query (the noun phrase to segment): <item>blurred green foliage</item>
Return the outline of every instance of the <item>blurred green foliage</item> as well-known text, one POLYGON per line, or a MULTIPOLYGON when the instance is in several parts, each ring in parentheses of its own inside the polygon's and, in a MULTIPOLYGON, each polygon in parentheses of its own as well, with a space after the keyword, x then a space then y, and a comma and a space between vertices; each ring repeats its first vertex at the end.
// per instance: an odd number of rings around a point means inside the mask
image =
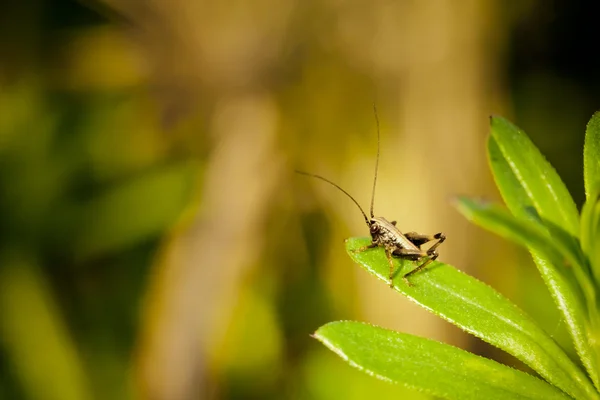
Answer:
MULTIPOLYGON (((60 0, 32 0, 0 6, 0 293, 0 399, 129 399, 139 397, 139 382, 134 379, 139 340, 144 335, 140 310, 156 311, 146 302, 151 280, 168 268, 159 255, 196 213, 207 194, 201 192, 207 159, 220 144, 212 134, 211 113, 223 96, 249 89, 244 87, 220 91, 221 81, 199 72, 208 82, 199 88, 180 80, 193 53, 185 54, 173 43, 185 36, 178 20, 160 16, 177 7, 137 8, 128 3, 60 0), (151 57, 141 57, 132 37, 149 46, 151 57), (149 18, 149 24, 141 26, 123 10, 149 18), (161 68, 170 62, 177 67, 171 76, 161 68), (186 90, 198 92, 188 102, 186 90)), ((335 358, 307 335, 330 319, 357 317, 361 310, 347 261, 332 257, 332 246, 350 233, 307 185, 300 192, 280 188, 270 201, 264 239, 268 245, 234 297, 233 317, 208 360, 208 379, 212 398, 296 398, 300 399, 419 398, 423 396, 363 376, 335 358), (298 196, 313 208, 297 210, 298 196)), ((337 51, 329 29, 338 25, 341 14, 330 4, 316 1, 298 4, 287 11, 292 16, 289 36, 282 39, 285 49, 277 66, 262 72, 261 90, 272 91, 280 109, 276 142, 291 164, 342 170, 358 155, 372 154, 370 102, 375 98, 384 112, 397 83, 388 85, 386 71, 368 77, 351 56, 337 51), (374 80, 386 88, 379 97, 372 94, 374 80)), ((542 3, 528 2, 499 19, 497 31, 509 32, 507 86, 514 95, 516 121, 529 131, 547 135, 534 139, 574 189, 577 204, 582 204, 583 194, 577 196, 578 155, 564 157, 563 148, 578 148, 584 137, 563 133, 577 132, 598 101, 593 76, 564 66, 554 69, 561 57, 545 57, 532 64, 527 55, 539 54, 540 41, 520 40, 525 28, 554 39, 551 21, 535 18, 542 3), (569 106, 571 111, 560 115, 552 110, 569 106), (558 120, 539 119, 550 112, 558 120), (545 68, 542 76, 531 66, 545 68)), ((566 13, 555 24, 580 25, 581 14, 566 13)), ((367 19, 377 14, 355 3, 349 11, 367 19)), ((530 285, 526 276, 521 284, 532 294, 542 283, 530 285)), ((521 303, 537 303, 523 291, 517 291, 521 303)), ((543 324, 554 327, 555 315, 549 314, 543 324)), ((270 7, 256 7, 257 18, 270 7)), ((557 11, 567 7, 565 1, 556 3, 557 11)), ((217 39, 221 32, 209 32, 217 39)))
POLYGON ((0 197, 1 276, 3 300, 1 304, 2 336, 6 356, 2 362, 13 374, 0 376, 4 388, 14 386, 15 375, 25 383, 22 388, 32 398, 80 399, 89 398, 120 398, 127 383, 126 373, 134 338, 138 310, 151 257, 158 240, 177 220, 190 200, 198 167, 184 158, 171 156, 159 146, 149 150, 153 132, 135 135, 123 129, 136 114, 133 105, 142 99, 133 94, 116 95, 60 93, 45 91, 35 79, 27 79, 7 88, 1 94, 0 197))

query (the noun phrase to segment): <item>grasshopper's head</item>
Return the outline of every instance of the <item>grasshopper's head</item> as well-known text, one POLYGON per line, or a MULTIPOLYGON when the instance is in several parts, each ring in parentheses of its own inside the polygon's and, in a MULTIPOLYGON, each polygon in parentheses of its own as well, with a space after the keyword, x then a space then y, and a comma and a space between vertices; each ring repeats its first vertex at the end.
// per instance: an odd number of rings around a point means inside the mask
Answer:
POLYGON ((378 222, 376 218, 371 218, 368 223, 369 228, 369 232, 373 242, 377 242, 379 237, 381 233, 381 226, 378 222))
POLYGON ((369 229, 371 236, 374 240, 384 232, 392 231, 395 229, 396 221, 389 222, 385 218, 381 217, 371 217, 368 222, 369 229))
POLYGON ((378 217, 372 217, 367 223, 371 236, 373 236, 377 234, 380 230, 380 222, 378 217))

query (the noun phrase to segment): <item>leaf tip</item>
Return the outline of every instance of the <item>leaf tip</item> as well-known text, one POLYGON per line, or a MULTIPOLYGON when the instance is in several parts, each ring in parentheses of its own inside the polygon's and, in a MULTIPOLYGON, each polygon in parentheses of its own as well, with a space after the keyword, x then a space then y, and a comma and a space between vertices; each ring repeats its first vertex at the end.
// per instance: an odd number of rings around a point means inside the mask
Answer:
POLYGON ((498 123, 505 119, 504 118, 496 114, 490 114, 488 118, 489 118, 490 125, 493 125, 498 123))
POLYGON ((590 126, 591 124, 598 123, 600 120, 600 110, 599 110, 595 112, 594 113, 590 119, 587 125, 590 126))
POLYGON ((467 196, 461 195, 453 197, 451 204, 458 210, 462 212, 466 211, 467 209, 472 208, 472 206, 476 201, 473 199, 467 196))
POLYGON ((513 134, 518 133, 522 134, 521 130, 509 120, 501 116, 497 115, 492 115, 490 118, 490 124, 491 132, 493 136, 498 135, 504 136, 513 134))
POLYGON ((450 198, 450 204, 456 207, 458 207, 460 204, 465 198, 465 196, 463 195, 455 195, 450 198))

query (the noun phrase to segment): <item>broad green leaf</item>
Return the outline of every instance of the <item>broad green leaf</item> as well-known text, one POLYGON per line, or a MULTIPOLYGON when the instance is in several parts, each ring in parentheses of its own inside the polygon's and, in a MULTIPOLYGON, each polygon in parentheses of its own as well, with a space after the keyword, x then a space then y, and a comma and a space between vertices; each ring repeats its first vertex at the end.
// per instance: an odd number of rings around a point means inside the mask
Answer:
POLYGON ((328 400, 338 399, 345 400, 364 400, 368 399, 385 400, 434 400, 428 395, 400 385, 391 385, 386 381, 376 379, 360 370, 348 367, 347 362, 332 355, 329 349, 319 348, 319 351, 310 351, 303 357, 301 369, 294 371, 294 382, 306 388, 291 398, 295 399, 328 400))
MULTIPOLYGON (((488 146, 496 146, 523 190, 520 195, 527 195, 527 203, 522 200, 516 202, 505 200, 512 212, 524 205, 533 205, 541 217, 565 229, 569 234, 576 236, 579 232, 579 215, 575 204, 566 187, 554 169, 530 140, 525 133, 505 119, 498 117, 491 117, 491 135, 488 146)), ((495 180, 504 198, 507 190, 512 190, 502 180, 503 175, 495 172, 494 157, 490 157, 495 180)), ((513 186, 513 181, 508 183, 513 186)))
POLYGON ((327 324, 318 329, 314 336, 326 346, 355 367, 380 379, 399 384, 447 399, 467 400, 520 399, 570 399, 563 392, 543 381, 528 374, 446 344, 407 334, 392 331, 362 323, 350 321, 341 321, 327 324))
MULTIPOLYGON (((591 399, 600 397, 584 372, 577 367, 556 343, 534 321, 515 305, 489 286, 465 274, 446 264, 434 262, 426 269, 410 277, 413 286, 408 286, 402 279, 395 279, 395 289, 420 305, 468 332, 520 359, 547 380, 567 393, 578 399, 591 399)), ((355 250, 370 243, 368 238, 352 238, 347 240, 346 248, 353 260, 385 282, 388 282, 389 264, 381 248, 354 253, 355 250)), ((404 274, 416 265, 411 262, 404 262, 397 274, 404 274)))
POLYGON ((589 200, 592 193, 600 189, 600 112, 596 112, 589 121, 587 126, 584 149, 584 179, 586 195, 589 200))

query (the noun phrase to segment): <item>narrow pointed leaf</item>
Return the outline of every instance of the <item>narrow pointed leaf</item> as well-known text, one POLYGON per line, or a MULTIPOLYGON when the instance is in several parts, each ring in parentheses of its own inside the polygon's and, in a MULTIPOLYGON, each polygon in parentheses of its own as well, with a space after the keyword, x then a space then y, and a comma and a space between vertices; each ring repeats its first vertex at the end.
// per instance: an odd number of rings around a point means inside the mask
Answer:
POLYGON ((593 194, 589 196, 583 207, 581 215, 581 231, 580 235, 581 241, 581 246, 584 253, 588 258, 594 278, 597 283, 600 282, 600 247, 595 244, 598 243, 598 231, 600 223, 600 191, 596 189, 593 194))
POLYGON ((596 205, 598 201, 598 193, 597 193, 587 199, 582 208, 581 215, 581 222, 580 239, 583 252, 590 257, 591 262, 591 255, 593 251, 593 247, 595 242, 596 227, 594 223, 596 211, 596 205))
POLYGON ((468 219, 476 224, 520 245, 528 247, 546 255, 551 261, 565 273, 569 272, 573 266, 578 266, 580 261, 578 252, 564 242, 554 242, 547 229, 538 224, 530 223, 515 217, 506 210, 493 204, 476 201, 462 197, 457 199, 456 205, 459 211, 468 219))
POLYGON ((543 381, 528 374, 446 344, 357 322, 347 321, 328 323, 317 330, 315 337, 337 354, 353 366, 383 380, 399 384, 450 400, 540 399, 570 399, 563 392, 543 381))
MULTIPOLYGON (((495 138, 491 136, 488 141, 488 155, 490 164, 496 183, 507 206, 514 216, 539 225, 552 237, 554 242, 569 250, 572 255, 577 259, 573 266, 577 266, 583 273, 589 274, 589 268, 581 250, 579 241, 577 239, 579 232, 571 232, 555 221, 543 215, 538 208, 528 187, 531 183, 525 182, 517 176, 518 171, 501 150, 495 138)), ((542 174, 540 174, 538 184, 543 183, 542 174)))
POLYGON ((557 243, 572 256, 571 260, 574 266, 579 267, 581 271, 588 273, 589 269, 586 261, 580 248, 580 244, 577 238, 577 233, 574 235, 567 231, 561 226, 550 220, 540 215, 531 197, 523 183, 515 174, 515 170, 507 158, 505 158, 496 141, 493 136, 488 139, 488 154, 491 168, 496 182, 504 200, 511 213, 516 217, 528 221, 546 231, 548 235, 552 237, 553 242, 557 243))
MULTIPOLYGON (((534 321, 515 305, 489 286, 465 274, 446 264, 434 262, 426 269, 410 277, 413 286, 409 286, 401 279, 395 279, 395 289, 413 301, 468 332, 520 359, 547 380, 567 393, 578 399, 595 399, 600 398, 588 378, 579 367, 575 365, 557 344, 534 321)), ((382 248, 355 253, 355 250, 369 243, 369 239, 361 238, 352 238, 347 240, 346 248, 352 259, 364 268, 384 281, 388 282, 389 266, 382 248)), ((404 274, 416 265, 411 262, 403 262, 397 274, 404 274)))
MULTIPOLYGON (((579 215, 575 204, 566 187, 554 169, 530 140, 525 133, 505 119, 494 116, 491 120, 491 133, 490 144, 492 140, 523 189, 523 194, 527 196, 528 202, 533 205, 541 217, 563 228, 571 235, 577 235, 579 231, 579 215)), ((495 171, 494 175, 498 186, 504 198, 506 187, 495 171)), ((517 204, 511 204, 506 203, 514 213, 513 207, 522 205, 522 201, 517 204)), ((491 158, 492 168, 494 170, 494 160, 491 158)))
MULTIPOLYGON (((569 248, 565 247, 559 242, 553 242, 544 230, 538 225, 519 220, 498 207, 488 204, 483 204, 464 198, 458 201, 458 209, 468 219, 476 224, 520 245, 529 248, 541 274, 550 280, 547 283, 553 295, 561 296, 554 300, 567 297, 574 301, 576 315, 570 315, 570 323, 577 321, 581 326, 579 334, 586 339, 580 342, 581 348, 577 350, 589 371, 595 371, 596 365, 596 360, 590 349, 590 344, 595 343, 593 331, 588 322, 586 309, 594 308, 596 303, 594 285, 587 275, 581 273, 580 269, 571 266, 576 262, 575 255, 570 253, 569 248)), ((596 374, 590 373, 596 383, 596 374)))
MULTIPOLYGON (((534 261, 557 306, 567 323, 567 327, 575 348, 582 362, 592 379, 596 387, 600 389, 600 380, 598 376, 598 361, 589 343, 596 342, 588 325, 586 301, 593 303, 593 299, 584 299, 577 290, 564 290, 569 285, 573 287, 571 280, 560 274, 557 270, 562 264, 556 264, 547 257, 539 253, 532 252, 534 261)), ((497 185, 505 203, 514 216, 536 223, 548 230, 555 240, 572 249, 577 247, 577 243, 565 243, 564 238, 556 237, 556 232, 551 232, 540 216, 535 200, 535 193, 543 193, 544 190, 534 191, 528 186, 529 181, 523 179, 518 174, 523 168, 515 167, 512 157, 505 157, 506 149, 501 149, 498 143, 497 136, 502 140, 502 136, 492 134, 488 140, 488 152, 489 162, 497 185)), ((581 265, 581 271, 588 274, 589 268, 581 265)), ((581 285, 587 285, 586 279, 582 279, 581 285)), ((561 188, 565 186, 561 182, 556 185, 561 188)), ((567 199, 566 204, 571 204, 572 199, 567 199)), ((539 173, 537 180, 543 182, 539 173)), ((531 176, 532 181, 536 181, 536 176, 531 176)), ((551 169, 550 175, 557 174, 551 169)), ((514 153, 519 153, 519 149, 514 149, 514 153)), ((562 192, 562 188, 557 191, 562 192)))
POLYGON ((584 179, 586 195, 589 199, 592 193, 600 189, 600 112, 596 112, 592 117, 588 123, 586 131, 586 135, 584 149, 584 179))

